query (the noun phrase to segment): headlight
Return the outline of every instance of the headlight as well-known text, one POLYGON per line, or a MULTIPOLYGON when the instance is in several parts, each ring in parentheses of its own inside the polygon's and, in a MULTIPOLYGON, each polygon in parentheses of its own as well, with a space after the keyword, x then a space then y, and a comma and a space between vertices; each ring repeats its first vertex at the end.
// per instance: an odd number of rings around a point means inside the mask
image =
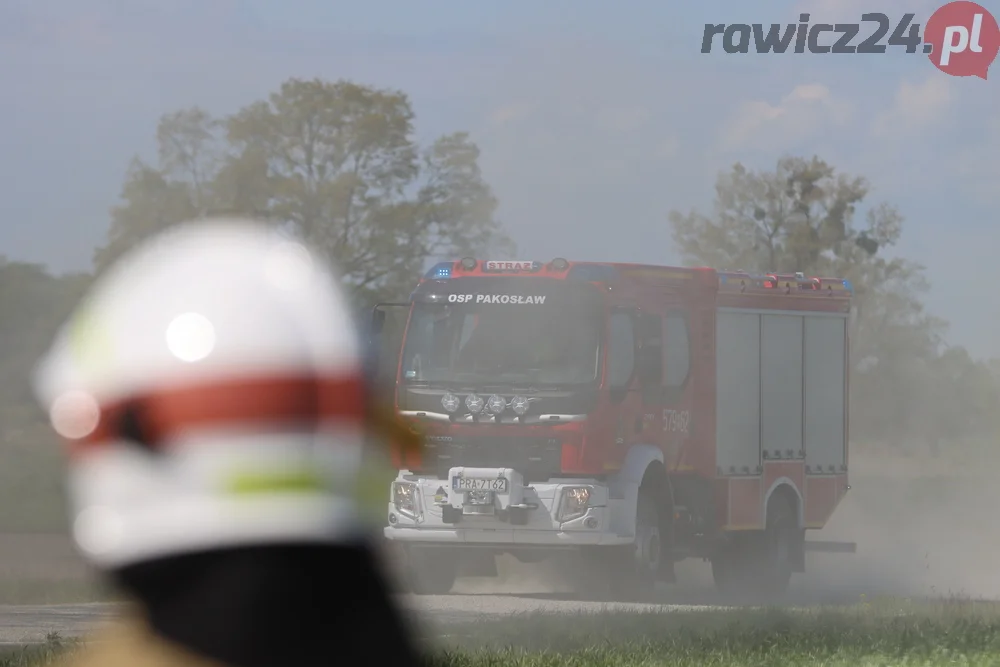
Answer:
POLYGON ((484 400, 476 394, 471 394, 466 397, 465 404, 470 413, 477 414, 484 408, 484 400))
POLYGON ((585 515, 589 507, 589 503, 591 496, 591 488, 586 486, 580 486, 576 487, 562 487, 557 518, 560 522, 570 521, 585 515))
POLYGON ((452 393, 446 393, 441 400, 442 405, 447 412, 452 413, 456 411, 460 404, 460 399, 452 393))
POLYGON ((397 482, 393 482, 392 493, 392 502, 395 509, 402 515, 411 519, 417 519, 419 515, 418 485, 408 482, 397 482))
POLYGON ((520 416, 526 413, 529 406, 529 402, 526 396, 514 396, 511 400, 510 404, 513 411, 520 416))
POLYGON ((490 412, 495 415, 499 415, 504 412, 507 406, 506 401, 500 395, 492 395, 487 402, 487 407, 490 412))

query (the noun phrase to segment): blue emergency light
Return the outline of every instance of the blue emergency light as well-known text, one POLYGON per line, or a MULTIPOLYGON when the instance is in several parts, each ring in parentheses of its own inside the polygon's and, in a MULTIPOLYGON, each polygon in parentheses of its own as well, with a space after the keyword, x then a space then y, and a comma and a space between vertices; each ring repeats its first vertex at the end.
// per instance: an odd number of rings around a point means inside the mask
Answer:
POLYGON ((428 279, 447 279, 451 277, 451 273, 453 262, 440 262, 432 267, 425 275, 424 277, 428 279))

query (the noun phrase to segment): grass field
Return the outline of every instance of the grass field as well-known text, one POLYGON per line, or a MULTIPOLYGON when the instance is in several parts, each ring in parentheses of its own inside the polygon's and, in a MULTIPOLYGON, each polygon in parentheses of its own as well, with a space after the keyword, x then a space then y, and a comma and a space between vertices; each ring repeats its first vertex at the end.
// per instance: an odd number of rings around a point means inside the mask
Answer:
MULTIPOLYGON (((793 609, 727 610, 656 613, 609 612, 568 617, 530 615, 460 627, 445 639, 439 639, 429 655, 429 667, 573 667, 608 666, 740 667, 809 665, 865 667, 901 665, 915 666, 962 665, 973 667, 1000 664, 1000 603, 955 600, 932 603, 887 599, 861 603, 849 608, 799 610, 793 609)), ((53 637, 47 646, 17 653, 0 660, 0 667, 42 667, 73 646, 53 637)))
POLYGON ((706 666, 822 665, 826 666, 923 665, 1000 665, 1000 603, 955 600, 932 603, 885 599, 840 609, 781 609, 702 611, 663 613, 612 613, 555 619, 531 616, 490 624, 494 627, 466 628, 466 633, 446 638, 431 663, 436 667, 535 666, 643 665, 706 666))

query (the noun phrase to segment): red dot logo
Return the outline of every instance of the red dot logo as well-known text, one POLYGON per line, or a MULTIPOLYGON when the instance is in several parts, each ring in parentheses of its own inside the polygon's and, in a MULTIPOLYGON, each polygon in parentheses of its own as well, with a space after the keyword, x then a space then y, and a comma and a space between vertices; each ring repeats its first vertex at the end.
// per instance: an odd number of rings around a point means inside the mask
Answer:
POLYGON ((953 76, 975 76, 987 80, 987 72, 1000 50, 1000 27, 991 13, 981 6, 971 1, 960 0, 941 6, 927 21, 924 33, 924 42, 933 46, 929 59, 939 70, 953 76))

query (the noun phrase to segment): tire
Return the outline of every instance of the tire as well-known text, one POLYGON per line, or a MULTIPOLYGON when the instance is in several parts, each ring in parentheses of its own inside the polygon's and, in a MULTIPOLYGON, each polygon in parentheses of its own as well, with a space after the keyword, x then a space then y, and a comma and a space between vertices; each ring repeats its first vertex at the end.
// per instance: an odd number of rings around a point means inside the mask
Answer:
POLYGON ((783 496, 776 496, 768 503, 766 529, 754 534, 737 536, 732 543, 712 559, 712 573, 717 590, 726 597, 739 602, 759 603, 771 601, 786 593, 794 568, 794 555, 801 546, 800 542, 803 538, 794 506, 783 496))
POLYGON ((658 506, 654 494, 642 488, 638 500, 636 518, 636 539, 634 544, 627 547, 595 547, 581 553, 584 568, 580 572, 576 587, 578 596, 583 599, 610 602, 642 602, 654 599, 656 584, 659 574, 660 561, 663 557, 658 506))
POLYGON ((385 575, 394 594, 402 594, 409 593, 409 583, 406 573, 406 565, 407 561, 405 550, 398 543, 394 543, 389 540, 383 540, 381 555, 385 570, 385 575))
POLYGON ((645 489, 641 489, 637 505, 636 528, 636 540, 633 548, 623 557, 623 561, 612 578, 612 594, 618 601, 627 602, 648 601, 654 598, 660 565, 660 561, 663 557, 659 510, 654 494, 645 489))
POLYGON ((804 537, 798 527, 798 519, 794 506, 784 497, 775 497, 769 502, 767 510, 767 525, 763 537, 759 581, 759 593, 766 599, 783 595, 788 589, 794 566, 793 560, 797 546, 796 542, 804 537))
POLYGON ((457 577, 458 563, 458 557, 453 551, 442 549, 431 549, 411 548, 407 554, 406 577, 407 588, 416 595, 444 595, 449 593, 453 587, 457 577))
POLYGON ((711 566, 713 581, 718 592, 729 600, 743 597, 746 576, 740 567, 741 545, 735 544, 730 544, 711 558, 711 566))

